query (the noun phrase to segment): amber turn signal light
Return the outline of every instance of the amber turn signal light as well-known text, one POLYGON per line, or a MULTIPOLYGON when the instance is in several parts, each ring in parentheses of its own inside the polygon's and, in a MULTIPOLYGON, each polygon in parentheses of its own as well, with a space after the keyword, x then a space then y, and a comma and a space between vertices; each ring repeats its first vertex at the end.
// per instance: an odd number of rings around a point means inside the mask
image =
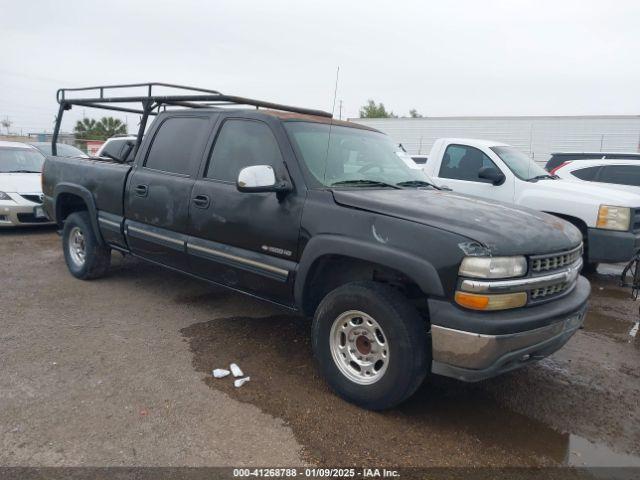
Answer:
POLYGON ((524 306, 527 302, 527 294, 524 292, 505 294, 500 294, 482 295, 469 293, 460 291, 456 291, 455 296, 455 302, 466 308, 477 310, 485 311, 509 309, 524 306))

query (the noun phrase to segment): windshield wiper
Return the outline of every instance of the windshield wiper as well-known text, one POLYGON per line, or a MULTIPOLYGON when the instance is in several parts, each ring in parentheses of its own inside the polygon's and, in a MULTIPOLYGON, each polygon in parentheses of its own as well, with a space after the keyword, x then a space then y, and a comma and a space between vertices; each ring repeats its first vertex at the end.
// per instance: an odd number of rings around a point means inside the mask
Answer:
POLYGON ((20 170, 16 170, 4 171, 0 172, 1 173, 41 173, 40 171, 26 170, 22 169, 20 170))
POLYGON ((544 179, 555 179, 553 180, 560 178, 556 175, 545 174, 543 175, 539 175, 531 178, 526 181, 532 181, 544 179))
POLYGON ((432 183, 420 180, 410 180, 406 181, 400 182, 396 184, 397 186, 406 187, 427 187, 425 186, 432 187, 437 189, 441 188, 432 183))
POLYGON ((401 187, 383 182, 374 180, 360 179, 355 180, 347 180, 335 182, 329 186, 375 186, 391 188, 396 189, 401 189, 401 187))

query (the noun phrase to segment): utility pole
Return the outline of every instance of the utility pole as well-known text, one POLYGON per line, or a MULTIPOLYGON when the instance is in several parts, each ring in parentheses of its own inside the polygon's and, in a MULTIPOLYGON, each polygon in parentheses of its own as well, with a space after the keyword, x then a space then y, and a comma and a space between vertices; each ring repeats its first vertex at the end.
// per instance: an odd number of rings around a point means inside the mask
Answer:
POLYGON ((339 118, 341 121, 342 109, 343 105, 343 101, 341 100, 340 99, 339 106, 339 118))

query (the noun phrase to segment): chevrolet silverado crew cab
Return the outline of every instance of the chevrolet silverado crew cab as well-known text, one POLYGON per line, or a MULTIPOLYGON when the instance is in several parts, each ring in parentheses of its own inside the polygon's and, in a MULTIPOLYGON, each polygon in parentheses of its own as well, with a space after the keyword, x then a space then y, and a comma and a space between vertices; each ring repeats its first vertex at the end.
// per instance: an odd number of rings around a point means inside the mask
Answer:
POLYGON ((583 237, 578 229, 557 217, 488 200, 481 200, 434 187, 422 170, 409 167, 389 137, 373 129, 333 119, 331 114, 199 90, 195 94, 129 97, 108 96, 68 98, 69 90, 59 93, 60 117, 74 105, 109 107, 114 102, 141 102, 143 118, 132 164, 102 158, 78 159, 49 156, 44 167, 45 210, 62 228, 62 245, 69 272, 81 280, 95 279, 107 273, 113 249, 312 317, 312 345, 319 369, 333 389, 344 398, 368 409, 390 408, 412 395, 429 372, 474 382, 526 365, 559 349, 581 325, 591 286, 580 274, 583 237), (143 137, 147 115, 158 115, 143 137), (229 108, 228 103, 247 105, 254 108, 229 108))
POLYGON ((512 203, 551 214, 570 222, 581 231, 585 245, 584 260, 589 270, 594 270, 599 262, 611 263, 629 261, 640 247, 640 195, 609 186, 566 181, 546 171, 523 153, 511 146, 493 141, 469 139, 443 138, 435 141, 423 170, 441 186, 450 188, 454 191, 489 199, 512 203))

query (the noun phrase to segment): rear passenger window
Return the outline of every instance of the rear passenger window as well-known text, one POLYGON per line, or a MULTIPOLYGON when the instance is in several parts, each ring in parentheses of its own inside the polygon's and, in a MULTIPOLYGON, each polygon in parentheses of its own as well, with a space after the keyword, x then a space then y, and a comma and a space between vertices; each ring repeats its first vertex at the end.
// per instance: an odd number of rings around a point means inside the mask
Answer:
POLYGON ((224 122, 218 135, 212 154, 206 174, 207 178, 215 179, 235 183, 239 172, 244 167, 256 165, 271 165, 276 171, 283 160, 276 140, 270 128, 264 123, 257 121, 232 119, 224 122))
POLYGON ((492 183, 487 179, 483 179, 479 177, 479 172, 482 167, 492 167, 499 170, 493 161, 479 149, 473 147, 460 145, 449 145, 444 154, 439 174, 439 178, 446 178, 487 183, 492 183))
POLYGON ((640 166, 632 165, 612 165, 603 167, 598 177, 598 181, 608 183, 635 186, 640 186, 640 166))
POLYGON ((166 172, 189 175, 196 171, 201 157, 202 150, 207 139, 209 129, 208 117, 171 117, 164 120, 156 132, 144 165, 146 167, 166 172))
POLYGON ((570 174, 580 179, 587 181, 594 181, 597 173, 600 168, 599 165, 595 167, 591 167, 579 169, 572 171, 570 174))

